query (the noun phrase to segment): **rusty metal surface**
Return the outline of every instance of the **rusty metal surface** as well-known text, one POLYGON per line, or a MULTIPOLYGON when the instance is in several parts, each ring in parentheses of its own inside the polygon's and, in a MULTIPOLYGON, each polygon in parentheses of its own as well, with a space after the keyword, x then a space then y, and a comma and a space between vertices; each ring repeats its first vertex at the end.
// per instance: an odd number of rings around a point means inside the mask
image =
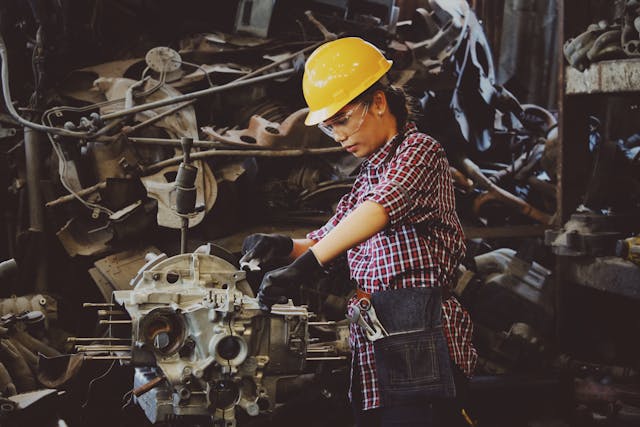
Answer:
POLYGON ((627 60, 604 61, 593 64, 582 72, 576 69, 569 67, 565 69, 566 91, 566 95, 633 92, 640 90, 640 59, 625 59, 627 60))
POLYGON ((568 278, 584 286, 611 293, 635 299, 640 301, 640 289, 638 285, 640 282, 640 268, 632 262, 616 257, 600 257, 593 260, 586 260, 570 263, 568 270, 568 278))

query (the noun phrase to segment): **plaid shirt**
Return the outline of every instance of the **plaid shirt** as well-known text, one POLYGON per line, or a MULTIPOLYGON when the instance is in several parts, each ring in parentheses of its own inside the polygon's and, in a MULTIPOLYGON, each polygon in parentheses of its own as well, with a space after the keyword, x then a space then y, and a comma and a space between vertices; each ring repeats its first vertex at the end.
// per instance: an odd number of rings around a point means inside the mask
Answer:
MULTIPOLYGON (((455 202, 448 162, 443 149, 434 139, 417 131, 415 125, 408 124, 403 140, 395 139, 388 142, 364 161, 351 191, 340 200, 335 214, 325 226, 306 235, 310 240, 319 241, 355 208, 365 201, 369 200, 384 206, 390 220, 387 228, 346 252, 351 276, 362 290, 370 294, 382 290, 411 287, 436 286, 450 287, 455 270, 465 254, 464 236, 455 209, 455 202)), ((478 356, 471 341, 473 327, 469 315, 455 298, 451 297, 442 303, 443 327, 452 360, 467 376, 471 376, 478 356)), ((373 346, 359 326, 351 324, 350 344, 354 354, 353 367, 359 369, 364 411, 381 406, 375 366, 373 346)))

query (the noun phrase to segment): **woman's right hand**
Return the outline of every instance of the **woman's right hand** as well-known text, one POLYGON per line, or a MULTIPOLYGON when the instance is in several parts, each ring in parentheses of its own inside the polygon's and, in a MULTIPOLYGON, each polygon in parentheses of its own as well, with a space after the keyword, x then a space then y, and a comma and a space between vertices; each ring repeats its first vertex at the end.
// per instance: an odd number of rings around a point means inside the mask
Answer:
POLYGON ((242 257, 240 260, 240 267, 245 270, 251 271, 260 270, 268 271, 272 269, 286 265, 290 262, 290 256, 293 250, 294 244, 293 240, 287 236, 279 234, 268 234, 259 233, 250 235, 243 240, 242 250, 242 257))

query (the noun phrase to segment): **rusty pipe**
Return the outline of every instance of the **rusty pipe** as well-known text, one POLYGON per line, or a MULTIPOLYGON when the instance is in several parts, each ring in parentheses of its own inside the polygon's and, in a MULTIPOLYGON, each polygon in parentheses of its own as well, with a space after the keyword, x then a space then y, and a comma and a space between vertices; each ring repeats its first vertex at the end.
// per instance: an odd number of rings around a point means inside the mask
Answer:
POLYGON ((491 200, 498 201, 515 208, 524 215, 546 225, 551 224, 552 216, 539 210, 528 203, 498 186, 485 176, 477 165, 468 158, 464 158, 461 163, 462 164, 463 172, 473 180, 477 186, 486 191, 475 199, 473 205, 473 210, 477 215, 480 208, 487 202, 491 200))
POLYGON ((166 378, 163 376, 160 376, 156 377, 150 381, 133 390, 132 392, 134 396, 139 397, 148 392, 154 388, 162 382, 166 378))

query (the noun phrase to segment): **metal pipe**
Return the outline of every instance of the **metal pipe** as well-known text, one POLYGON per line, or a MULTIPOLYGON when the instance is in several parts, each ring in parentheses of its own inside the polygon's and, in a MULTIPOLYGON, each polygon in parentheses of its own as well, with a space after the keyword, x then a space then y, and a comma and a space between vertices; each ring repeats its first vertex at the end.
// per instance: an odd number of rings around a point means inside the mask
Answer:
POLYGON ((97 311, 97 313, 99 317, 102 317, 114 315, 127 315, 127 312, 119 310, 104 310, 102 309, 97 311))
POLYGON ((328 40, 324 40, 306 47, 283 58, 274 62, 264 66, 252 72, 238 78, 234 81, 242 81, 247 79, 262 72, 266 71, 290 60, 296 57, 309 51, 313 50, 326 42, 328 40))
POLYGON ((131 351, 131 346, 121 345, 85 345, 87 346, 79 345, 75 345, 77 352, 100 351, 131 351))
POLYGON ((334 361, 345 360, 348 358, 345 356, 335 356, 333 357, 308 357, 307 356, 306 361, 334 361))
POLYGON ((102 325, 121 324, 132 324, 132 321, 130 320, 101 320, 100 319, 99 324, 102 325))
POLYGON ((136 125, 123 129, 124 134, 128 134, 138 130, 154 123, 164 118, 165 117, 175 113, 186 107, 194 104, 196 100, 192 100, 181 104, 169 109, 136 125))
MULTIPOLYGON (((341 152, 346 150, 342 147, 333 147, 329 148, 307 149, 275 150, 210 150, 198 152, 191 155, 192 160, 204 159, 204 158, 220 156, 238 156, 261 157, 295 157, 307 155, 317 155, 341 152)), ((143 174, 147 174, 179 163, 182 161, 182 156, 176 156, 176 157, 155 163, 142 169, 143 174)))
POLYGON ((518 209, 521 213, 543 224, 551 224, 552 216, 539 210, 523 200, 498 186, 485 176, 477 165, 468 158, 463 158, 461 164, 464 173, 472 179, 477 186, 487 191, 474 199, 473 208, 474 212, 478 213, 482 205, 488 201, 492 200, 496 200, 518 209))
POLYGON ((75 192, 75 195, 71 194, 63 196, 48 202, 44 205, 47 207, 52 207, 60 205, 71 201, 76 200, 76 196, 80 196, 80 197, 91 194, 101 189, 106 188, 107 184, 106 182, 101 182, 90 187, 85 188, 75 192))
POLYGON ((130 356, 91 356, 85 355, 82 357, 86 360, 130 360, 133 358, 130 356))
POLYGON ((127 109, 107 114, 101 117, 105 121, 151 109, 157 108, 182 102, 213 94, 219 92, 231 89, 250 85, 264 81, 288 76, 296 72, 293 68, 240 81, 233 81, 227 84, 182 95, 175 97, 144 104, 127 109))
POLYGON ((24 142, 28 195, 29 209, 30 231, 44 232, 44 218, 42 196, 40 185, 41 177, 41 163, 40 136, 39 132, 25 126, 24 133, 25 144, 24 142))
MULTIPOLYGON (((41 179, 42 152, 40 147, 41 143, 41 133, 26 126, 24 129, 24 143, 26 170, 27 192, 29 211, 29 231, 40 234, 36 239, 44 239, 44 206, 42 192, 40 183, 41 179)), ((47 288, 47 267, 48 261, 46 257, 38 246, 34 262, 35 266, 34 289, 37 292, 44 292, 47 288)))
POLYGON ((133 392, 132 392, 134 396, 139 397, 151 390, 163 381, 164 381, 165 377, 163 376, 158 376, 148 382, 133 390, 133 392))
POLYGON ((66 341, 70 343, 77 342, 84 342, 105 341, 109 341, 107 342, 116 341, 131 341, 131 338, 117 338, 97 337, 68 337, 66 341))

